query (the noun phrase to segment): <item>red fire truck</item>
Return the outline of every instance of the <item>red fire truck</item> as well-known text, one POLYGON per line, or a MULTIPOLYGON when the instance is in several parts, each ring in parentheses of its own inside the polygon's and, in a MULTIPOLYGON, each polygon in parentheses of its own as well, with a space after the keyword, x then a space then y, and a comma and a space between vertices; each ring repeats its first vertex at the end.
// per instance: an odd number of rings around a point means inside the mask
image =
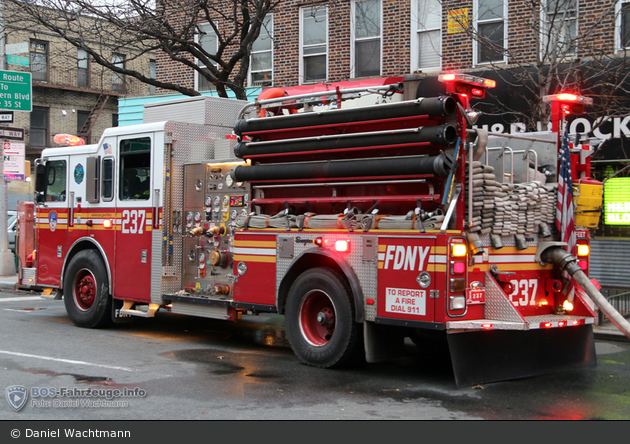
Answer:
POLYGON ((358 358, 373 362, 394 357, 408 336, 419 346, 444 342, 450 352, 458 386, 594 366, 593 308, 580 289, 569 294, 561 266, 569 262, 588 272, 588 229, 578 230, 578 256, 551 260, 548 251, 564 248, 554 224, 556 210, 559 137, 557 131, 528 138, 488 137, 486 132, 473 128, 474 114, 469 100, 483 97, 491 82, 477 77, 459 74, 442 76, 447 94, 401 100, 411 87, 401 81, 351 88, 336 84, 315 92, 287 96, 285 90, 269 90, 255 103, 210 98, 206 120, 200 123, 164 121, 107 129, 97 145, 45 149, 37 163, 35 251, 20 270, 21 284, 54 287, 63 298, 70 319, 80 327, 99 327, 135 316, 152 317, 160 309, 175 313, 233 321, 263 312, 283 313, 290 345, 302 363, 325 368, 343 366, 358 358), (346 108, 347 101, 373 93, 370 104, 346 108), (229 127, 215 120, 237 122, 229 127))

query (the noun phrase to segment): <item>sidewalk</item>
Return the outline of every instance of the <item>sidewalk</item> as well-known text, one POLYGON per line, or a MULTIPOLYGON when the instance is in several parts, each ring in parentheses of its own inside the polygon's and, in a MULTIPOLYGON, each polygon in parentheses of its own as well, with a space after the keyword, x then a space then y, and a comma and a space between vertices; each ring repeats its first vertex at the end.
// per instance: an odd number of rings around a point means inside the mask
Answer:
MULTIPOLYGON (((625 336, 620 330, 609 322, 607 322, 600 326, 593 324, 593 328, 595 339, 630 342, 630 339, 625 336)), ((0 276, 0 289, 17 289, 18 278, 17 275, 0 276)))

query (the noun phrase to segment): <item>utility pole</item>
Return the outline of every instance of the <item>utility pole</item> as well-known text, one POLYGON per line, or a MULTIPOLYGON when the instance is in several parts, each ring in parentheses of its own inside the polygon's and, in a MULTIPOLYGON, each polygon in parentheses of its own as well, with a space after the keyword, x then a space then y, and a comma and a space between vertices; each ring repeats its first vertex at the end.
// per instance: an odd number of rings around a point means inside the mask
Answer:
MULTIPOLYGON (((8 248, 8 228, 7 224, 8 204, 8 195, 7 184, 4 178, 4 145, 0 157, 0 250, 0 276, 15 275, 15 261, 13 253, 8 248)), ((5 70, 5 37, 4 0, 0 0, 0 70, 5 70)), ((4 142, 0 139, 0 143, 4 142)))

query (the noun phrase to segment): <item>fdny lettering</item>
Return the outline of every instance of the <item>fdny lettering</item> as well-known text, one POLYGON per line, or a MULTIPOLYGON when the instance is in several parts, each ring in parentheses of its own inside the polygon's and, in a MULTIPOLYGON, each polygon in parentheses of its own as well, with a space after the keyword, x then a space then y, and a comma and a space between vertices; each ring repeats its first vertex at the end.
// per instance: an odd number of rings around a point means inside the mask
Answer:
POLYGON ((430 246, 425 247, 417 246, 388 245, 385 256, 384 269, 389 269, 391 264, 393 270, 413 270, 421 271, 426 269, 426 264, 429 254, 430 246), (416 267, 416 262, 418 263, 417 268, 416 267))

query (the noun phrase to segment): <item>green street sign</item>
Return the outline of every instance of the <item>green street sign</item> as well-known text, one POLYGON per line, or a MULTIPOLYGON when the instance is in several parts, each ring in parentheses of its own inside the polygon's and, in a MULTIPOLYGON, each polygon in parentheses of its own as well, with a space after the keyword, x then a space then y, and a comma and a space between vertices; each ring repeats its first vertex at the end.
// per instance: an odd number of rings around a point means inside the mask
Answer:
POLYGON ((0 110, 24 111, 28 112, 32 112, 32 92, 31 73, 27 72, 9 71, 0 71, 0 110))
POLYGON ((9 64, 23 66, 27 67, 30 66, 30 59, 29 57, 25 57, 13 55, 7 55, 7 63, 9 64))

